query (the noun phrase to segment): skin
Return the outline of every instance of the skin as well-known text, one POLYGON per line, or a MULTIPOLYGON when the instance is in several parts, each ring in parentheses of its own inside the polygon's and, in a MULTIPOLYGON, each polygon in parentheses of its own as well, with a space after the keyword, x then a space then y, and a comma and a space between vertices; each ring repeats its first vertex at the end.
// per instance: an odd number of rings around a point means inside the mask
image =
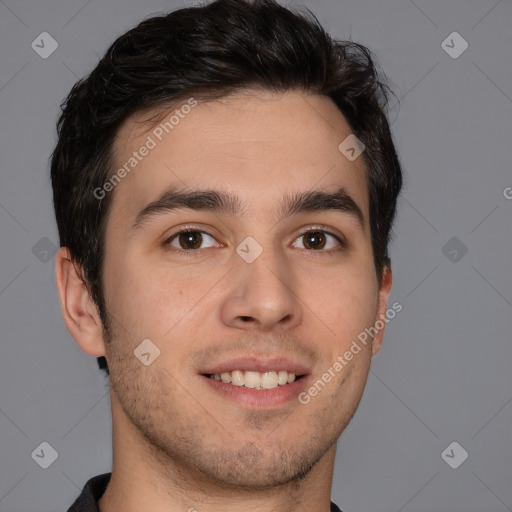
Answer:
MULTIPOLYGON (((295 399, 264 411, 244 407, 221 396, 197 373, 201 368, 238 356, 285 356, 309 366, 313 383, 350 347, 356 336, 385 315, 391 284, 391 269, 386 266, 380 289, 374 267, 369 224, 369 207, 364 158, 349 161, 337 147, 352 131, 331 99, 296 91, 283 94, 248 91, 219 100, 199 104, 116 186, 107 225, 103 283, 108 311, 112 317, 113 339, 106 344, 98 312, 69 257, 68 249, 61 248, 57 256, 57 282, 65 324, 81 349, 93 357, 105 355, 109 364, 113 433, 113 465, 111 482, 100 502, 101 512, 170 511, 308 511, 328 512, 337 439, 351 419, 361 399, 373 356, 380 350, 384 328, 305 406, 295 399), (237 194, 245 214, 235 215, 181 209, 157 216, 134 230, 136 214, 170 186, 221 190, 237 194), (336 211, 302 213, 279 219, 274 210, 286 194, 315 190, 334 192, 342 185, 364 213, 364 230, 351 215, 336 211), (163 244, 180 228, 189 226, 212 235, 193 256, 171 251, 180 248, 163 244), (345 249, 328 236, 329 249, 312 249, 302 230, 320 231, 318 226, 347 240, 345 249), (160 356, 149 366, 142 365, 132 352, 147 337, 160 349, 160 356), (264 250, 253 263, 244 262, 235 249, 247 236, 252 236, 264 250)), ((132 116, 121 128, 115 142, 116 165, 121 166, 144 143, 152 128, 144 122, 148 112, 132 116)))

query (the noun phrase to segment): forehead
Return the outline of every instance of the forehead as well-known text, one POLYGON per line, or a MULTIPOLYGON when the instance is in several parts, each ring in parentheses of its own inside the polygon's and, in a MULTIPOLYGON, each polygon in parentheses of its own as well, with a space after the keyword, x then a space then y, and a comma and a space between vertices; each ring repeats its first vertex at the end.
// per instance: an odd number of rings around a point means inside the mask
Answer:
POLYGON ((362 156, 351 162, 339 149, 339 145, 352 131, 339 109, 329 98, 296 91, 286 93, 248 92, 206 102, 185 98, 170 110, 155 110, 134 115, 119 130, 113 148, 115 170, 124 168, 123 178, 115 186, 111 215, 120 215, 129 222, 134 219, 138 211, 170 187, 197 190, 216 189, 229 191, 242 198, 246 213, 263 216, 286 194, 322 189, 333 191, 343 187, 357 203, 367 219, 368 212, 367 171, 362 156), (159 120, 148 122, 156 114, 159 120))

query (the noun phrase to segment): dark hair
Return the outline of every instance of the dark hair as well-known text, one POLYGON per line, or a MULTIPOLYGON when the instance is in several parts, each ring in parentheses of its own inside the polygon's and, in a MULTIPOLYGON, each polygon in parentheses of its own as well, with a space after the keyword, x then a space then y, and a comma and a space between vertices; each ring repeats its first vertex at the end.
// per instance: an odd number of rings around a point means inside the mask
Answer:
MULTIPOLYGON (((155 107, 170 107, 191 96, 206 101, 223 97, 242 90, 255 88, 278 92, 298 90, 330 97, 341 111, 353 132, 365 145, 364 158, 368 169, 369 213, 375 268, 380 284, 384 266, 390 264, 388 245, 396 208, 396 201, 402 185, 402 173, 385 114, 390 89, 377 71, 370 50, 355 42, 333 40, 324 30, 315 16, 308 10, 304 13, 293 12, 271 0, 217 0, 209 4, 177 10, 167 15, 147 19, 118 38, 88 77, 77 82, 61 106, 62 110, 57 126, 58 142, 51 158, 51 174, 55 211, 61 246, 66 246, 99 310, 106 338, 111 334, 102 285, 105 228, 112 193, 98 200, 93 191, 103 185, 113 172, 112 146, 119 127, 133 114, 155 107)), ((108 373, 106 358, 98 357, 98 365, 108 373)))

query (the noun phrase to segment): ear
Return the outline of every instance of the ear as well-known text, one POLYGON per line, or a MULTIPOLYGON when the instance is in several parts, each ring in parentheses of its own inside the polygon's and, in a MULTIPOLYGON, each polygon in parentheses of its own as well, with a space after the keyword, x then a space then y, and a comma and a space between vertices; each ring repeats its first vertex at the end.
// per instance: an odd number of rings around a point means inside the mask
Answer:
POLYGON ((372 342, 372 356, 376 355, 381 348, 384 336, 386 323, 386 316, 388 299, 392 283, 392 273, 390 265, 385 265, 383 269, 382 283, 380 288, 378 298, 377 313, 375 323, 379 322, 378 326, 383 323, 383 328, 379 329, 372 342))
POLYGON ((102 325, 98 310, 89 293, 76 267, 76 263, 72 261, 68 248, 62 246, 56 254, 56 282, 60 300, 61 310, 66 327, 79 346, 85 353, 96 357, 105 355, 102 325))

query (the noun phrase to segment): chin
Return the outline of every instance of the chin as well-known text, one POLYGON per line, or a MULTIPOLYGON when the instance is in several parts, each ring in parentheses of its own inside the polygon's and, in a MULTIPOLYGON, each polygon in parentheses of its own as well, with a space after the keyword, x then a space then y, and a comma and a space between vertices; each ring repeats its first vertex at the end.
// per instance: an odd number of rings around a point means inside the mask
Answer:
POLYGON ((203 454, 202 460, 195 460, 195 469, 201 473, 209 480, 214 480, 218 486, 250 491, 267 489, 286 485, 304 479, 329 448, 323 450, 313 446, 292 447, 282 451, 274 447, 267 447, 263 450, 254 443, 248 441, 243 447, 230 453, 222 450, 215 450, 216 453, 203 454))

